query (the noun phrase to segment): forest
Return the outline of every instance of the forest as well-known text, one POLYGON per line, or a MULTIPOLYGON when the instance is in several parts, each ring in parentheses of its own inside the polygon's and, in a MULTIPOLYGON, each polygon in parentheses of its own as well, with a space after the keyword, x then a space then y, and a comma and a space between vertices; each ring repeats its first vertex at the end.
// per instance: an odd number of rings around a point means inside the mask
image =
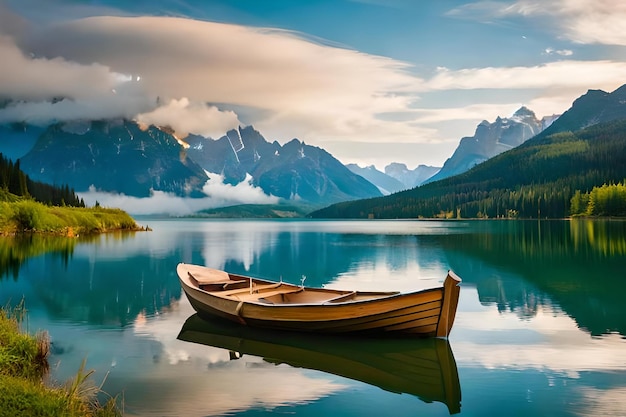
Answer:
POLYGON ((572 216, 611 216, 626 217, 626 181, 615 184, 604 184, 600 187, 594 187, 590 192, 582 193, 577 189, 571 200, 570 212, 572 216))
POLYGON ((320 218, 553 218, 563 218, 575 214, 598 215, 614 215, 614 201, 625 197, 608 185, 603 189, 604 184, 621 184, 626 178, 626 119, 597 125, 574 132, 561 132, 546 136, 540 135, 509 151, 492 158, 462 174, 384 197, 339 203, 312 213, 308 216, 320 218), (594 205, 590 212, 588 207, 590 201, 594 205))
POLYGON ((14 162, 0 154, 0 190, 4 190, 3 195, 7 196, 7 193, 23 197, 29 197, 44 204, 54 206, 86 207, 84 201, 77 196, 74 190, 67 185, 61 186, 56 186, 31 180, 20 168, 20 164, 19 160, 14 162))

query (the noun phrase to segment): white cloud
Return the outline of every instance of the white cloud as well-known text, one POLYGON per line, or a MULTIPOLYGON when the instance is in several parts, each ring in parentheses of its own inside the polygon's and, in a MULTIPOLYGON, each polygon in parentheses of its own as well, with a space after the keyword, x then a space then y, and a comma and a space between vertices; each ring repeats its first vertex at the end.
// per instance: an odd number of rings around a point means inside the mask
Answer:
POLYGON ((282 140, 298 137, 307 139, 365 136, 373 138, 382 134, 415 137, 415 133, 406 124, 378 119, 376 114, 404 110, 423 81, 409 72, 410 66, 404 62, 347 49, 315 43, 289 31, 248 27, 187 19, 162 17, 92 17, 62 24, 29 39, 28 48, 48 56, 61 56, 80 63, 105 62, 118 73, 141 75, 141 84, 150 97, 159 97, 171 106, 185 97, 191 103, 227 103, 232 106, 244 106, 251 110, 246 124, 253 124, 269 136, 282 140))
POLYGON ((115 207, 120 208, 134 215, 160 214, 187 215, 205 209, 241 204, 275 204, 279 202, 279 198, 264 193, 262 189, 252 185, 252 177, 248 175, 245 180, 236 185, 232 185, 223 183, 223 175, 208 173, 209 178, 202 191, 208 196, 203 198, 186 198, 160 191, 154 191, 150 197, 141 198, 93 190, 79 194, 84 200, 87 206, 93 206, 97 202, 104 207, 115 207))
POLYGON ((47 100, 57 97, 67 97, 75 99, 84 99, 112 95, 112 90, 119 86, 119 75, 111 71, 109 67, 95 63, 84 65, 61 58, 50 59, 37 57, 27 57, 14 43, 10 37, 0 37, 0 59, 3 63, 0 67, 0 96, 10 97, 16 100, 29 100, 36 101, 47 100))
POLYGON ((616 88, 623 84, 626 73, 626 62, 622 62, 606 60, 596 61, 584 61, 564 60, 531 67, 492 67, 464 69, 455 71, 444 68, 440 68, 434 77, 429 80, 428 85, 429 89, 434 90, 467 89, 535 89, 556 90, 585 91, 589 88, 604 88, 609 87, 616 88))
POLYGON ((178 137, 183 137, 190 133, 213 138, 218 138, 224 135, 228 130, 236 128, 240 125, 237 115, 231 111, 220 111, 217 107, 208 105, 201 103, 192 104, 186 97, 179 100, 173 99, 168 103, 159 107, 148 113, 143 113, 134 117, 137 121, 148 125, 165 126, 171 127, 176 133, 178 137))
POLYGON ((560 35, 565 38, 580 43, 589 44, 626 45, 626 3, 612 0, 562 0, 552 1, 548 6, 544 1, 536 0, 520 0, 502 10, 503 14, 518 14, 529 17, 538 16, 548 16, 552 18, 552 22, 559 30, 560 35))
POLYGON ((546 48, 543 53, 546 55, 551 55, 556 54, 562 56, 569 56, 573 55, 573 51, 568 49, 556 50, 552 48, 546 48))
POLYGON ((420 123, 437 123, 452 120, 484 120, 493 121, 497 116, 506 117, 510 116, 524 104, 521 103, 499 104, 478 103, 463 107, 455 107, 432 109, 421 109, 418 111, 419 115, 416 120, 420 123))
POLYGON ((8 98, 12 100, 5 108, 0 109, 0 122, 25 121, 36 124, 45 124, 55 121, 124 117, 129 118, 141 111, 146 111, 155 106, 153 102, 146 94, 138 83, 130 82, 130 76, 113 71, 107 66, 96 63, 82 64, 59 57, 51 59, 25 55, 9 37, 0 37, 0 97, 8 98))
POLYGON ((545 18, 549 20, 543 25, 547 30, 553 30, 559 37, 584 44, 626 45, 626 3, 613 0, 553 0, 548 3, 541 0, 520 0, 512 2, 490 1, 480 1, 467 4, 451 10, 446 14, 451 17, 465 18, 485 22, 491 22, 506 18, 518 16, 530 19, 545 18))

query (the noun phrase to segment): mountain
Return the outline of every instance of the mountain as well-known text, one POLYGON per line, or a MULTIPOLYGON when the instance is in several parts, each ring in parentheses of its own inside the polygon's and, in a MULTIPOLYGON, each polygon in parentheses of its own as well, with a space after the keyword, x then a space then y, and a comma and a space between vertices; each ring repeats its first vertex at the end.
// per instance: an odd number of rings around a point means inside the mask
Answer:
POLYGON ((502 118, 498 117, 493 124, 485 120, 478 125, 473 136, 462 138, 459 145, 453 154, 444 164, 440 171, 428 179, 426 182, 432 182, 462 173, 483 162, 503 152, 518 146, 530 138, 541 132, 544 125, 535 115, 532 111, 525 107, 522 107, 515 112, 511 118, 502 118))
POLYGON ((355 164, 349 164, 345 166, 354 173, 361 176, 376 186, 385 195, 412 188, 420 185, 429 178, 441 169, 438 167, 420 165, 413 170, 408 169, 406 165, 402 163, 394 163, 386 165, 384 173, 376 169, 374 165, 362 168, 355 164))
POLYGON ((28 123, 13 123, 0 125, 0 152, 2 152, 4 156, 14 161, 28 153, 34 146, 38 138, 46 128, 27 124, 28 123))
POLYGON ((189 145, 188 155, 206 171, 223 175, 225 183, 236 184, 251 176, 253 185, 260 187, 265 193, 296 202, 298 201, 319 206, 342 201, 381 196, 382 194, 374 185, 362 177, 352 172, 326 151, 320 148, 307 145, 296 138, 281 146, 277 141, 270 143, 257 131, 251 126, 230 131, 218 140, 196 136, 191 136, 185 139, 189 145))
POLYGON ((398 180, 403 183, 405 189, 413 188, 422 184, 438 172, 442 167, 435 167, 424 165, 419 165, 413 170, 409 170, 405 164, 401 163, 391 163, 385 167, 385 174, 386 174, 398 180))
POLYGON ((588 92, 574 101, 571 108, 564 113, 540 134, 545 136, 560 132, 575 131, 601 123, 621 119, 626 117, 626 84, 610 93, 600 90, 588 90, 588 92))
POLYGON ((225 183, 234 185, 250 178, 253 185, 259 187, 266 193, 308 207, 318 207, 340 201, 381 196, 381 192, 372 184, 349 170, 323 149, 307 145, 296 138, 282 146, 276 142, 270 143, 251 126, 230 131, 220 139, 214 140, 192 135, 183 142, 174 137, 167 128, 139 126, 135 121, 116 120, 67 122, 54 124, 44 129, 21 124, 0 127, 0 151, 9 150, 12 156, 19 156, 22 169, 34 180, 54 184, 68 184, 78 192, 87 191, 92 185, 96 190, 139 197, 149 196, 153 191, 161 191, 189 197, 204 197, 203 187, 209 178, 205 171, 221 174, 225 183), (15 144, 24 139, 20 149, 15 144))
POLYGON ((376 169, 376 167, 372 165, 364 168, 362 168, 356 164, 347 164, 346 167, 354 173, 361 176, 373 184, 376 185, 382 194, 386 195, 409 188, 404 185, 401 181, 391 176, 376 169))
POLYGON ((599 93, 593 90, 575 101, 571 108, 560 117, 547 129, 518 147, 498 155, 464 173, 386 197, 337 204, 310 214, 313 218, 408 218, 427 217, 464 218, 487 217, 557 218, 568 216, 570 212, 570 202, 576 191, 589 192, 592 188, 612 183, 616 184, 626 179, 626 100, 621 100, 626 88, 622 87, 612 93, 599 93), (577 126, 582 127, 591 123, 589 127, 572 131, 577 126))
POLYGON ((203 196, 202 189, 208 178, 203 169, 187 157, 182 147, 173 136, 153 126, 143 129, 135 122, 124 120, 109 120, 85 122, 60 123, 49 126, 39 137, 33 148, 20 160, 22 169, 35 180, 53 184, 68 184, 78 192, 87 191, 92 185, 98 190, 140 197, 149 196, 153 190, 167 192, 182 196, 203 196))

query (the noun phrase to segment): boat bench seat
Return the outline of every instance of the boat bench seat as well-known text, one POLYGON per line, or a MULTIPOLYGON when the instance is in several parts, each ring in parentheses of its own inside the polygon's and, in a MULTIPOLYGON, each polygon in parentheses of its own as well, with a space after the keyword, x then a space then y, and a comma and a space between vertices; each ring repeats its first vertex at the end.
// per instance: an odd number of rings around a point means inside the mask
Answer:
POLYGON ((272 301, 268 299, 272 297, 278 295, 290 294, 300 292, 304 290, 301 288, 287 288, 289 289, 284 289, 272 291, 265 292, 260 294, 248 294, 242 297, 238 297, 243 301, 258 301, 267 304, 276 304, 272 301))
POLYGON ((353 291, 348 293, 339 295, 337 296, 323 301, 324 304, 331 304, 348 300, 356 295, 356 291, 353 291))
POLYGON ((226 281, 212 282, 204 284, 200 284, 200 288, 206 291, 212 292, 216 291, 231 290, 235 289, 239 290, 245 288, 249 288, 249 280, 229 280, 231 281, 226 281))
MULTIPOLYGON (((248 284, 247 286, 230 290, 220 291, 215 291, 221 296, 234 296, 248 294, 250 293, 250 288, 248 284)), ((280 283, 273 284, 259 285, 254 285, 252 289, 254 296, 258 291, 262 290, 276 288, 283 284, 280 283)))
POLYGON ((229 274, 224 271, 217 270, 204 267, 202 271, 194 271, 194 273, 188 271, 188 275, 192 278, 196 280, 200 284, 215 284, 221 282, 226 282, 231 281, 229 274))
POLYGON ((241 284, 248 284, 249 280, 231 280, 229 274, 225 272, 217 270, 209 270, 208 273, 194 273, 188 272, 188 275, 192 278, 197 281, 201 288, 207 290, 216 289, 214 290, 227 289, 230 287, 237 286, 241 289, 241 284))

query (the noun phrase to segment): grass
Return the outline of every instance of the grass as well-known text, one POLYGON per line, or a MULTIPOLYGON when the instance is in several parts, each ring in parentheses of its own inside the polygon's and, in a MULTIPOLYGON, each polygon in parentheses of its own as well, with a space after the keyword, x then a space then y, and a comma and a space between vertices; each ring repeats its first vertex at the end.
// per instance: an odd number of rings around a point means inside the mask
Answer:
POLYGON ((45 233, 68 236, 75 236, 81 234, 89 234, 106 232, 114 230, 140 230, 140 228, 129 214, 120 209, 96 207, 88 208, 48 206, 29 199, 20 199, 16 201, 0 201, 0 235, 10 235, 23 232, 45 233))
POLYGON ((25 415, 32 416, 105 417, 122 415, 115 398, 111 398, 102 406, 96 398, 101 392, 101 387, 95 386, 90 379, 93 371, 85 371, 84 360, 75 378, 67 383, 65 387, 49 387, 43 381, 48 372, 48 357, 50 342, 46 332, 40 332, 33 336, 21 331, 26 314, 23 301, 14 308, 5 307, 0 310, 0 417, 25 415))

